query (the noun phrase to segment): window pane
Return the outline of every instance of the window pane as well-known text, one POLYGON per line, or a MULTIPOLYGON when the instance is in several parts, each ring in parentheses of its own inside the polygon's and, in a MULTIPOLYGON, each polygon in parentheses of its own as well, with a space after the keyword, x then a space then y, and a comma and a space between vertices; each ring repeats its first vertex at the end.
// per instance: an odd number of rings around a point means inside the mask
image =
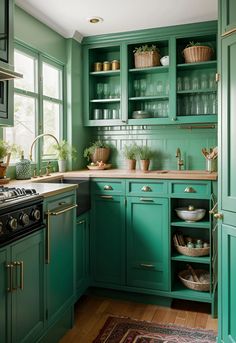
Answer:
POLYGON ((36 62, 34 58, 30 56, 16 50, 15 50, 14 54, 14 58, 15 70, 23 74, 23 79, 16 79, 14 82, 14 87, 33 92, 37 91, 36 90, 36 79, 35 81, 36 75, 36 62))
POLYGON ((48 64, 44 63, 43 64, 43 95, 54 98, 59 99, 61 99, 61 70, 58 69, 48 64))
MULTIPOLYGON (((34 98, 15 94, 14 97, 14 128, 5 128, 5 137, 6 141, 20 145, 24 151, 25 157, 29 158, 29 153, 30 147, 35 137, 35 124, 36 110, 35 112, 36 105, 36 101, 34 98)), ((13 162, 13 158, 11 158, 11 162, 13 162)))
MULTIPOLYGON (((43 121, 44 133, 48 133, 53 134, 59 141, 60 129, 60 117, 61 105, 48 101, 44 101, 43 104, 43 113, 44 117, 43 121)), ((52 156, 55 152, 55 151, 52 146, 57 142, 50 137, 44 137, 44 142, 43 153, 44 157, 52 156)))

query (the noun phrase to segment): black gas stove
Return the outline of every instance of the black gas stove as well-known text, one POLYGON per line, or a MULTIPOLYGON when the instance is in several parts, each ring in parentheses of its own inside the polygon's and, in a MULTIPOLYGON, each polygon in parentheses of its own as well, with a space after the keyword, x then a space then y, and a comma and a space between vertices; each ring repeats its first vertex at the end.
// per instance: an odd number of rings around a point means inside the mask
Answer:
POLYGON ((6 187, 0 187, 0 247, 14 241, 19 239, 31 233, 44 227, 43 222, 43 197, 38 194, 35 189, 24 188, 6 187))

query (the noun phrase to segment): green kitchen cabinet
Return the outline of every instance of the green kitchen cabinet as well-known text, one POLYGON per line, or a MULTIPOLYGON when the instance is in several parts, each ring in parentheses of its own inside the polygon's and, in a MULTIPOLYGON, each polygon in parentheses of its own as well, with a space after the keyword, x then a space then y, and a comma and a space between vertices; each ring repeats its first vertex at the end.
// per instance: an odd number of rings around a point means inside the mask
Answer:
POLYGON ((73 191, 46 198, 44 205, 44 209, 46 220, 46 293, 47 315, 48 325, 51 325, 58 320, 63 313, 73 305, 75 294, 75 267, 74 263, 75 251, 75 241, 76 207, 75 192, 73 191))
POLYGON ((90 225, 89 224, 89 213, 85 213, 76 218, 76 253, 75 257, 76 273, 76 298, 78 299, 85 291, 89 285, 89 276, 90 278, 89 269, 89 236, 90 238, 89 229, 90 225))
POLYGON ((236 84, 236 68, 234 63, 236 56, 236 17, 235 13, 236 7, 235 1, 222 1, 219 2, 219 36, 220 54, 221 58, 219 66, 220 75, 219 108, 220 113, 219 120, 219 147, 220 151, 219 168, 219 198, 218 211, 215 215, 219 221, 218 225, 219 244, 218 242, 219 260, 219 323, 218 342, 231 343, 236 342, 236 312, 235 308, 236 303, 235 292, 236 283, 235 274, 236 229, 236 184, 235 180, 236 166, 236 162, 234 152, 236 142, 234 129, 236 124, 235 112, 236 108, 235 90, 236 84))
POLYGON ((168 198, 159 198, 143 196, 144 197, 128 197, 127 202, 127 282, 128 286, 139 287, 144 289, 163 290, 169 290, 169 273, 170 269, 169 262, 169 249, 168 202, 168 198))
POLYGON ((231 31, 236 32, 236 4, 235 0, 223 0, 225 1, 220 0, 219 15, 219 19, 221 27, 221 31, 220 29, 219 31, 223 37, 230 33, 231 31))
POLYGON ((27 237, 9 245, 5 248, 1 249, 0 254, 0 266, 1 272, 0 293, 1 303, 0 301, 1 323, 1 342, 5 343, 10 342, 14 343, 23 342, 33 343, 43 330, 45 322, 44 293, 44 229, 27 237))
POLYGON ((84 103, 84 126, 143 125, 174 124, 217 123, 217 86, 215 80, 217 68, 217 47, 216 43, 217 33, 217 27, 216 22, 194 24, 145 30, 100 36, 86 37, 82 44, 84 60, 84 88, 85 92, 84 103), (168 66, 159 65, 150 67, 135 68, 134 59, 134 53, 135 49, 144 45, 155 46, 159 49, 161 57, 169 55, 170 62, 168 66), (190 41, 198 42, 212 46, 214 52, 211 61, 195 63, 185 63, 182 52, 190 41), (120 60, 120 70, 94 71, 94 63, 99 61, 110 60, 115 59, 120 60))
POLYGON ((125 261, 126 249, 125 244, 126 240, 125 235, 125 200, 124 196, 120 195, 94 194, 92 196, 91 225, 91 260, 92 282, 93 286, 111 287, 125 284, 125 261))

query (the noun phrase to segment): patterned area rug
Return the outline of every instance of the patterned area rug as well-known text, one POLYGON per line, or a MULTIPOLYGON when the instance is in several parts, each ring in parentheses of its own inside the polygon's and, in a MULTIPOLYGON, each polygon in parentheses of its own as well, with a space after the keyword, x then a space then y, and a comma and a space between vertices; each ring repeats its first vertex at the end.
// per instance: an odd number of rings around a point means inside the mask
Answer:
POLYGON ((170 325, 161 325, 143 321, 134 320, 127 318, 113 317, 109 317, 105 323, 98 336, 92 343, 209 343, 216 342, 216 333, 212 331, 208 331, 199 329, 192 329, 170 325))

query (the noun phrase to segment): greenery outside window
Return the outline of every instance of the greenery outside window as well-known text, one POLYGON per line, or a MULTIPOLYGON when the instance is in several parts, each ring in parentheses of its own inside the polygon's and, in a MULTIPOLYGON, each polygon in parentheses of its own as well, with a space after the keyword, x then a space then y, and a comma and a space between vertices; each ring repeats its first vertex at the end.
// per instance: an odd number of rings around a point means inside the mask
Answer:
MULTIPOLYGON (((63 66, 44 56, 40 53, 17 44, 14 52, 15 64, 16 70, 23 74, 23 79, 18 79, 14 81, 14 127, 4 129, 4 139, 12 143, 20 145, 24 151, 25 157, 29 158, 29 152, 31 144, 36 136, 43 133, 49 133, 54 135, 58 140, 62 140, 63 136, 63 110, 64 106, 63 101, 63 66)), ((39 162, 39 160, 55 159, 54 151, 52 147, 55 142, 52 138, 47 136, 37 141, 35 153, 32 160, 39 162)))

